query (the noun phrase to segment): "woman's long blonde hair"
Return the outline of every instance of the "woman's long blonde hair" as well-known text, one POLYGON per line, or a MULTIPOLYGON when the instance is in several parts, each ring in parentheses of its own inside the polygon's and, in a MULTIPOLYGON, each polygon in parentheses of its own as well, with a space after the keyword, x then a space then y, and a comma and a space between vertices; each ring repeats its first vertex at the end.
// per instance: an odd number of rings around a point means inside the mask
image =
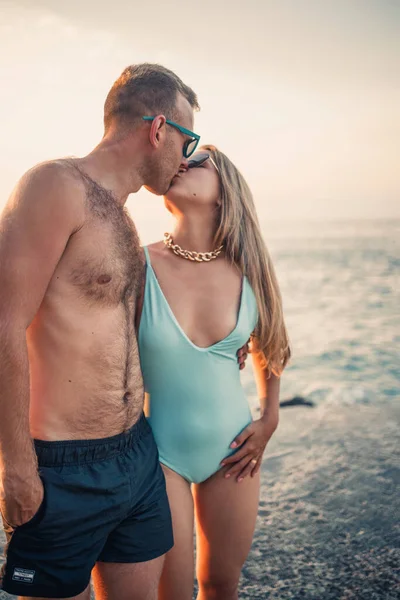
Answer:
POLYGON ((256 340, 256 347, 263 355, 266 369, 271 373, 280 376, 291 355, 287 332, 284 321, 281 294, 270 256, 263 239, 251 191, 240 172, 227 157, 214 146, 209 145, 201 147, 210 154, 219 171, 221 186, 221 197, 220 218, 215 237, 216 248, 224 244, 226 254, 239 268, 248 279, 256 298, 259 315, 259 320, 253 335, 256 340))

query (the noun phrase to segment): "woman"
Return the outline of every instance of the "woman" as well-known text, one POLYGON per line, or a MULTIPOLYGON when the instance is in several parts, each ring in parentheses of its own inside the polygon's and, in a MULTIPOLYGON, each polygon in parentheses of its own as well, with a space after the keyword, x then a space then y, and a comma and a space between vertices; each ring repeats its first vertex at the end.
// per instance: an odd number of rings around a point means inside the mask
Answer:
POLYGON ((191 159, 187 169, 182 169, 174 179, 165 198, 166 207, 176 218, 175 231, 163 241, 145 248, 147 267, 144 299, 139 331, 139 347, 147 397, 146 412, 154 433, 165 475, 173 522, 175 546, 167 555, 159 589, 159 600, 192 600, 194 571, 193 527, 195 522, 197 534, 197 576, 199 584, 198 600, 236 600, 240 572, 250 549, 257 515, 259 492, 259 471, 265 446, 278 425, 279 378, 290 356, 279 290, 273 268, 262 238, 250 190, 242 176, 226 156, 212 146, 205 146, 191 159), (261 407, 261 417, 253 422, 240 380, 236 353, 252 333, 252 352, 261 407))

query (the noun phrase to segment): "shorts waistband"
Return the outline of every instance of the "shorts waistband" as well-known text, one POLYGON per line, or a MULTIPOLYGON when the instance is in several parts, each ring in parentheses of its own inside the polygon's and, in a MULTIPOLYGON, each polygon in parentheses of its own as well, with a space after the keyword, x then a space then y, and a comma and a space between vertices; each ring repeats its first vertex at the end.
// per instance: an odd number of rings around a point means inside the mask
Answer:
POLYGON ((150 427, 144 414, 142 415, 129 431, 109 437, 98 439, 54 441, 47 441, 34 439, 34 443, 35 449, 38 459, 39 466, 48 467, 53 467, 67 465, 76 465, 92 463, 107 459, 122 453, 136 444, 144 435, 150 431, 150 427))

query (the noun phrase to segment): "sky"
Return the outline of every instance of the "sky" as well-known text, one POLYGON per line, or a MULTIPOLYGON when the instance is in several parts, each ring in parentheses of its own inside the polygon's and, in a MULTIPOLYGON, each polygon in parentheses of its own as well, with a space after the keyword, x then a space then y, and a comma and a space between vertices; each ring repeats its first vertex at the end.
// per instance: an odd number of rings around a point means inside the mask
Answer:
MULTIPOLYGON (((59 0, 0 0, 0 122, 0 209, 20 175, 37 162, 67 155, 83 156, 101 140, 103 103, 107 92, 125 66, 139 62, 158 62, 172 69, 197 92, 201 106, 193 127, 205 143, 214 143, 236 163, 252 188, 261 220, 400 218, 400 0, 203 0, 199 4, 173 0, 112 0, 59 0)), ((162 201, 144 191, 129 198, 128 207, 144 227, 158 229, 164 225, 165 211, 162 201)))

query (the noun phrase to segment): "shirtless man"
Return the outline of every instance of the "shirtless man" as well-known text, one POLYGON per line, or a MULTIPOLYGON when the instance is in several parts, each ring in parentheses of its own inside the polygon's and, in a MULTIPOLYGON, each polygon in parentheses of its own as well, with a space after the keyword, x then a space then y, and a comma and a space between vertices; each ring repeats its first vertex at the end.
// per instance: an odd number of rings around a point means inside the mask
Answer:
POLYGON ((139 190, 142 185, 161 195, 199 140, 193 130, 193 110, 198 108, 196 94, 172 72, 157 65, 128 66, 113 86, 105 102, 105 134, 99 145, 86 158, 55 160, 32 168, 18 183, 0 219, 0 503, 7 538, 6 561, 1 573, 0 589, 27 598, 90 598, 89 582, 92 568, 97 600, 155 600, 163 556, 173 545, 169 506, 155 442, 143 414, 143 388, 134 325, 135 303, 142 279, 143 261, 135 228, 124 207, 128 195, 139 190))

